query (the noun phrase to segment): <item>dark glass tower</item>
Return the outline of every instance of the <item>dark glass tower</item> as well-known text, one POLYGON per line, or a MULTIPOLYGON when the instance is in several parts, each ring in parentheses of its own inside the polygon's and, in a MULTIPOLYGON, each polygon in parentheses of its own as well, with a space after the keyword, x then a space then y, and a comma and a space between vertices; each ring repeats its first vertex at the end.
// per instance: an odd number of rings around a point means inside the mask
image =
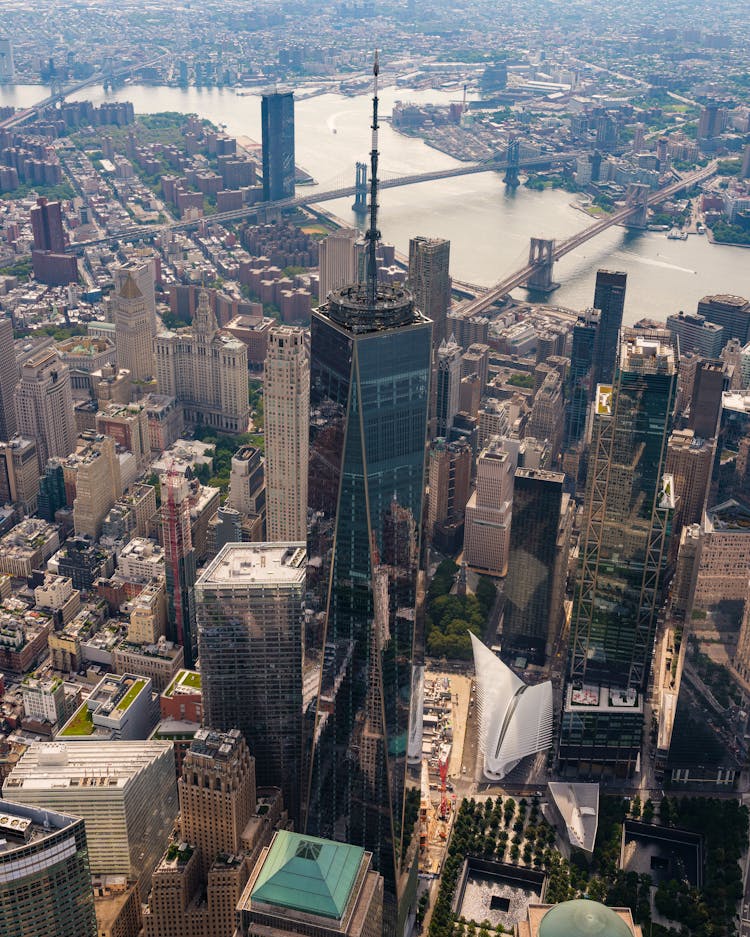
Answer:
POLYGON ((366 847, 384 880, 384 935, 402 934, 406 912, 416 893, 418 790, 408 791, 406 761, 415 659, 419 662, 421 643, 415 624, 431 350, 431 322, 420 313, 407 290, 378 284, 375 252, 377 237, 377 83, 374 101, 370 220, 366 282, 335 291, 312 316, 309 478, 309 506, 313 514, 308 543, 311 576, 307 584, 315 615, 306 650, 322 673, 313 721, 306 823, 308 832, 366 847))
POLYGON ((293 197, 295 193, 295 147, 294 124, 294 103, 293 92, 276 92, 262 96, 262 146, 263 168, 263 197, 265 201, 276 200, 293 197))
POLYGON ((531 658, 533 662, 543 664, 551 648, 561 619, 564 577, 558 563, 558 539, 563 501, 564 473, 533 469, 519 468, 515 471, 508 569, 504 592, 506 598, 503 625, 503 651, 514 657, 520 655, 531 658))
POLYGON ((597 273, 595 286, 594 305, 601 313, 595 359, 594 384, 601 383, 611 384, 614 378, 618 349, 618 337, 622 325, 627 279, 627 273, 609 271, 600 269, 597 273))
POLYGON ((627 777, 634 772, 641 749, 644 715, 644 698, 649 682, 657 615, 661 606, 663 582, 674 503, 673 482, 664 472, 677 377, 677 351, 668 332, 623 331, 615 386, 599 385, 596 392, 593 430, 581 540, 581 557, 571 628, 568 678, 564 698, 559 758, 561 770, 566 776, 627 777))
POLYGON ((587 409, 591 396, 595 349, 599 326, 599 316, 594 309, 589 309, 580 315, 574 327, 569 377, 569 386, 565 441, 567 446, 575 445, 583 436, 586 428, 587 409))

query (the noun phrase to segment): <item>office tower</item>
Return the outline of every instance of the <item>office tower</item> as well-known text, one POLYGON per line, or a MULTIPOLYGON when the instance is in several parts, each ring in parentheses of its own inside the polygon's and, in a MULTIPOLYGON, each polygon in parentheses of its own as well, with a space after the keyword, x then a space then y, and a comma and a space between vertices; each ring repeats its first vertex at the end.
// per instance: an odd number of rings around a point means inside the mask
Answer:
POLYGON ((730 377, 725 363, 720 359, 700 360, 696 366, 690 403, 688 427, 693 430, 696 437, 711 439, 717 435, 722 406, 722 394, 729 389, 730 377))
POLYGON ((161 477, 162 504, 161 508, 162 528, 168 601, 168 638, 184 648, 184 660, 187 667, 192 669, 198 656, 193 587, 196 580, 196 555, 192 541, 189 484, 184 475, 171 471, 161 477))
POLYGON ((0 814, 0 933, 7 935, 53 935, 57 937, 97 937, 98 932, 90 873, 86 833, 83 820, 47 809, 39 809, 3 801, 0 814))
POLYGON ((385 879, 384 933, 397 935, 403 928, 415 881, 417 840, 412 818, 417 791, 405 792, 406 738, 410 719, 417 564, 422 513, 431 352, 431 326, 405 288, 377 282, 377 90, 374 99, 371 187, 366 282, 334 292, 326 305, 313 312, 311 327, 310 469, 308 491, 313 518, 308 544, 311 565, 309 588, 314 621, 309 658, 322 668, 307 814, 307 832, 349 842, 373 852, 373 865, 385 879))
POLYGON ((133 454, 139 474, 147 469, 151 457, 148 413, 142 404, 125 405, 111 402, 102 405, 96 416, 96 429, 97 433, 112 437, 120 448, 133 454))
POLYGON ((246 432, 249 418, 247 359, 247 346, 242 342, 219 330, 206 290, 201 290, 192 328, 159 333, 155 340, 156 376, 160 394, 175 397, 182 408, 185 421, 192 424, 202 424, 222 433, 240 434, 246 432))
POLYGON ((443 438, 436 438, 430 447, 428 462, 428 478, 429 490, 427 531, 434 546, 450 556, 461 546, 465 511, 469 497, 473 459, 470 446, 465 441, 448 442, 443 438))
POLYGON ((706 505, 711 481, 711 473, 715 450, 715 441, 698 436, 691 430, 674 430, 669 439, 666 460, 666 472, 674 478, 674 487, 676 498, 676 507, 673 520, 672 543, 673 550, 678 545, 682 527, 701 522, 706 505))
POLYGON ((483 343, 473 342, 462 355, 461 378, 474 374, 479 378, 480 389, 480 393, 483 393, 487 383, 489 370, 489 358, 491 349, 489 345, 483 343))
POLYGON ((8 38, 0 38, 0 83, 12 83, 15 79, 15 72, 12 41, 8 38))
POLYGON ((593 386, 599 383, 611 384, 614 378, 618 347, 618 338, 622 324, 627 278, 627 274, 599 269, 597 273, 595 286, 594 307, 600 311, 598 335, 594 358, 594 373, 593 386))
POLYGON ((735 499, 730 499, 706 509, 702 519, 700 531, 700 548, 695 573, 692 599, 694 608, 709 612, 720 606, 727 620, 734 617, 738 625, 742 611, 742 605, 748 596, 748 580, 750 576, 750 506, 735 499))
POLYGON ((447 317, 451 302, 451 280, 449 271, 450 253, 450 240, 438 238, 414 237, 410 239, 409 248, 408 286, 413 295, 415 307, 426 317, 433 321, 433 347, 438 348, 442 341, 449 337, 447 325, 447 317))
POLYGON ((76 430, 69 371, 53 348, 45 348, 33 354, 22 363, 21 379, 16 388, 14 398, 18 431, 22 436, 36 441, 40 472, 44 470, 48 459, 53 456, 66 457, 74 450, 76 443, 76 430))
POLYGON ((33 514, 37 511, 39 484, 39 471, 36 444, 31 440, 16 436, 7 442, 0 442, 0 505, 13 505, 24 514, 33 514))
POLYGON ((67 243, 62 220, 62 210, 60 201, 49 202, 45 197, 39 197, 35 206, 31 210, 30 215, 33 238, 33 250, 48 251, 55 253, 64 253, 67 243))
POLYGON ((359 260, 362 253, 362 245, 359 239, 359 232, 353 229, 341 229, 335 231, 319 242, 319 301, 325 302, 330 292, 359 280, 359 260))
POLYGON ((278 789, 261 789, 256 793, 254 761, 240 732, 236 728, 226 733, 200 727, 185 753, 178 783, 181 812, 177 837, 172 839, 154 872, 151 896, 143 918, 143 937, 231 937, 235 932, 235 910, 247 880, 262 850, 271 840, 275 829, 286 821, 278 789))
POLYGON ((240 728, 254 756, 258 785, 281 787, 285 806, 295 821, 299 822, 299 799, 302 780, 302 695, 303 605, 307 556, 304 542, 294 543, 228 543, 202 572, 195 586, 197 628, 206 724, 219 729, 240 728))
POLYGON ((235 729, 225 732, 204 728, 198 732, 184 760, 182 775, 178 782, 181 838, 199 849, 202 872, 205 876, 219 854, 229 856, 240 852, 242 834, 256 807, 256 788, 254 760, 239 730, 235 729))
POLYGON ((156 298, 155 285, 158 274, 158 255, 154 253, 150 256, 129 261, 113 268, 112 273, 115 289, 115 295, 121 293, 127 281, 132 278, 135 282, 143 298, 151 325, 152 336, 156 335, 156 298))
POLYGON ((681 355, 693 351, 705 357, 712 358, 718 358, 725 341, 725 331, 723 326, 709 320, 697 313, 687 313, 681 312, 668 316, 666 322, 667 328, 671 333, 679 338, 679 347, 681 355))
POLYGON ((293 198, 295 193, 295 156, 294 101, 293 92, 275 92, 262 95, 262 147, 263 169, 263 201, 274 201, 287 198, 293 198))
POLYGON ((24 753, 3 783, 3 798, 44 810, 54 810, 81 817, 85 824, 91 872, 98 875, 121 875, 139 883, 141 896, 148 893, 152 873, 178 810, 172 744, 166 741, 62 742, 34 742, 24 753))
POLYGON ((718 101, 710 101, 703 108, 700 115, 698 125, 698 139, 709 139, 720 135, 726 127, 727 115, 727 109, 720 107, 718 101))
POLYGON ((645 696, 648 688, 657 616, 662 606, 663 581, 674 501, 673 481, 664 471, 676 383, 677 354, 666 333, 629 330, 623 330, 614 386, 599 385, 594 403, 594 422, 581 537, 580 565, 572 618, 567 684, 564 697, 559 759, 563 775, 631 776, 641 755, 645 696))
POLYGON ((67 245, 67 240, 63 226, 61 205, 59 201, 49 203, 46 198, 40 197, 30 213, 33 238, 32 261, 34 276, 39 282, 51 285, 64 285, 77 282, 78 274, 76 257, 65 253, 67 245))
POLYGON ((743 156, 740 176, 742 179, 746 179, 750 178, 750 143, 746 143, 743 152, 743 156))
POLYGON ((68 473, 75 487, 75 494, 73 502, 73 520, 76 535, 91 537, 94 541, 100 536, 104 518, 122 492, 120 466, 114 439, 108 436, 99 436, 89 433, 81 436, 75 452, 65 460, 63 467, 64 474, 68 473))
POLYGON ((13 327, 11 319, 3 315, 0 319, 0 441, 8 441, 17 433, 17 424, 13 398, 15 389, 20 379, 20 370, 16 359, 13 338, 13 327))
POLYGON ((589 308, 579 315, 573 331, 569 378, 569 398, 565 428, 565 443, 569 446, 574 445, 583 438, 586 427, 587 415, 592 389, 592 376, 600 316, 596 310, 589 308))
POLYGON ((507 576, 504 589, 505 600, 502 639, 504 655, 526 657, 541 665, 551 653, 561 623, 570 532, 569 513, 569 496, 563 492, 565 477, 563 473, 519 467, 515 473, 507 576))
POLYGON ((47 463, 44 473, 39 479, 39 489, 37 503, 37 512, 39 516, 50 523, 54 521, 56 512, 67 504, 65 488, 64 474, 61 462, 57 459, 50 459, 47 463))
POLYGON ((266 518, 267 540, 275 542, 304 541, 307 535, 307 473, 309 438, 309 422, 310 368, 304 330, 289 326, 279 326, 271 329, 265 365, 264 389, 265 446, 266 464, 266 518))
POLYGON ((242 540, 256 542, 265 540, 266 501, 265 462, 262 450, 256 447, 248 445, 240 447, 232 458, 229 487, 229 492, 227 504, 239 513, 243 530, 242 540))
POLYGON ((698 303, 697 314, 709 321, 724 327, 724 342, 735 337, 743 346, 750 338, 750 301, 740 296, 725 294, 717 294, 703 297, 698 303))
POLYGON ((112 295, 112 309, 115 325, 115 336, 118 368, 129 370, 132 382, 148 382, 154 375, 153 316, 134 276, 129 271, 122 281, 121 286, 112 295))
POLYGON ((527 434, 543 441, 548 441, 553 463, 557 462, 561 450, 564 427, 564 401, 562 389, 562 381, 557 370, 547 373, 541 386, 536 394, 527 426, 527 434))
POLYGON ((281 830, 275 834, 270 846, 264 849, 248 881, 237 908, 237 937, 290 937, 314 934, 318 937, 382 937, 383 878, 372 868, 372 855, 358 847, 281 830))
POLYGON ((513 488, 514 461, 509 452, 503 449, 498 438, 492 438, 480 455, 477 463, 476 488, 466 507, 464 544, 464 559, 469 567, 494 576, 505 576, 507 569, 513 488))
POLYGON ((444 437, 448 435, 458 409, 461 375, 461 350, 452 335, 450 341, 442 341, 436 352, 436 379, 435 436, 444 437))

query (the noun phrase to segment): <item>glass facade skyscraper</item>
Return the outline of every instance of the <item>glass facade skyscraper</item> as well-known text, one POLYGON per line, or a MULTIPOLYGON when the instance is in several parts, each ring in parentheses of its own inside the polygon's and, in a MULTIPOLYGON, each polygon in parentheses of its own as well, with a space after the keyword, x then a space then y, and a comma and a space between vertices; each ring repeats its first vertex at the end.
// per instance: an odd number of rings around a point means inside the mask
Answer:
POLYGON ((420 797, 406 794, 406 759, 415 646, 415 610, 430 377, 431 324, 415 307, 409 291, 378 285, 374 309, 369 303, 364 285, 333 292, 328 303, 313 314, 311 329, 311 412, 309 504, 313 517, 308 546, 311 567, 316 571, 311 583, 319 626, 310 637, 310 653, 322 672, 315 717, 307 823, 307 832, 365 846, 385 881, 384 934, 400 933, 408 889, 416 884, 413 874, 418 837, 413 833, 420 797))
POLYGON ((264 201, 283 199, 293 197, 295 193, 295 145, 294 122, 294 101, 293 92, 274 92, 262 96, 262 133, 263 195, 264 201))
POLYGON ((581 542, 581 556, 572 621, 568 679, 564 697, 559 759, 563 775, 628 777, 634 772, 641 749, 644 715, 644 696, 648 687, 658 611, 662 604, 662 593, 674 499, 672 478, 664 473, 677 377, 677 351, 668 332, 624 330, 620 339, 619 364, 614 385, 598 385, 594 405, 594 419, 581 542))
POLYGON ((595 355, 594 384, 600 383, 611 384, 614 378, 618 352, 618 338, 622 324, 627 280, 627 273, 599 269, 597 273, 595 284, 594 306, 601 314, 595 355))
POLYGON ((573 329, 573 337, 570 364, 568 398, 565 432, 565 443, 570 447, 581 440, 585 433, 588 407, 591 397, 594 358, 599 325, 599 316, 594 309, 589 309, 580 315, 573 329))

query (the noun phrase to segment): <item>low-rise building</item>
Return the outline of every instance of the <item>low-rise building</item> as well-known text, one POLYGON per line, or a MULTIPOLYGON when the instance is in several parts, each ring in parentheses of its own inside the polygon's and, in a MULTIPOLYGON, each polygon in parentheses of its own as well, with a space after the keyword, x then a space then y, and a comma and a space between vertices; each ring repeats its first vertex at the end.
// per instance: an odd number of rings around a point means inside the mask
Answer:
POLYGON ((62 741, 89 741, 96 742, 146 739, 151 733, 157 720, 157 711, 152 698, 152 684, 149 678, 130 673, 119 675, 109 674, 103 678, 60 731, 58 738, 62 741))
POLYGON ((15 578, 28 578, 34 569, 40 569, 60 546, 58 527, 37 518, 26 518, 0 539, 0 572, 15 578))
POLYGON ((156 643, 146 644, 137 644, 127 641, 120 643, 114 650, 111 661, 116 674, 134 673, 150 678, 154 691, 162 692, 169 686, 184 664, 184 655, 183 648, 167 641, 163 635, 156 643))

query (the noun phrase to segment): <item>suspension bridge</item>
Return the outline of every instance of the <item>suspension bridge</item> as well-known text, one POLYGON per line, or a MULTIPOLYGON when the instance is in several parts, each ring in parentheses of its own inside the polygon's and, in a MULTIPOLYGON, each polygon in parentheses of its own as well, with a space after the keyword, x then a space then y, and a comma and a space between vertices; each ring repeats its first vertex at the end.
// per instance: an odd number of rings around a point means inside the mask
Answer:
POLYGON ((716 159, 707 166, 684 176, 653 192, 648 187, 636 184, 628 187, 626 206, 564 240, 560 241, 531 237, 528 263, 524 267, 509 275, 475 298, 455 306, 453 310, 465 318, 480 315, 509 292, 521 286, 546 292, 554 290, 553 269, 556 261, 614 225, 626 223, 635 228, 645 228, 648 207, 661 202, 709 178, 716 172, 717 164, 716 159))

